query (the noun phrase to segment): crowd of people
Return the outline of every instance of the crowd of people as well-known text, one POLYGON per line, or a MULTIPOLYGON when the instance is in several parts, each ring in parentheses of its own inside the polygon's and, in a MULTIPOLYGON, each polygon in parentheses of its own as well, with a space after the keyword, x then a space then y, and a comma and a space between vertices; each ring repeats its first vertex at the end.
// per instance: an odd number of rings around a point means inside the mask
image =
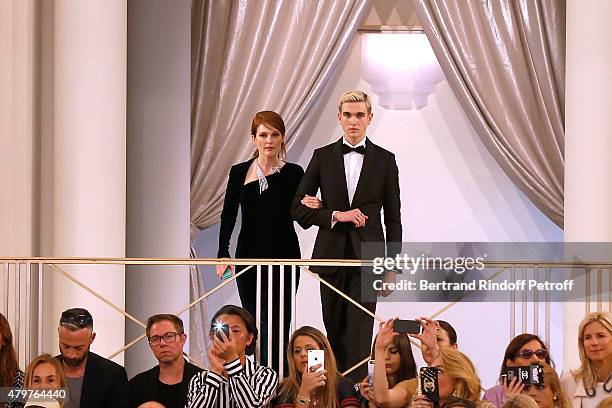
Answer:
POLYGON ((0 386, 6 389, 47 390, 64 390, 65 394, 28 395, 27 399, 4 401, 4 408, 38 407, 173 408, 250 408, 261 407, 284 408, 346 408, 350 407, 415 408, 610 408, 612 404, 612 312, 593 312, 584 318, 578 329, 578 352, 581 367, 564 373, 560 379, 546 345, 536 334, 523 333, 513 338, 507 346, 501 364, 499 384, 487 390, 483 390, 476 368, 468 356, 459 350, 457 333, 449 322, 424 318, 417 319, 422 328, 419 334, 398 333, 393 330, 394 319, 381 323, 371 351, 373 370, 356 385, 342 374, 337 365, 336 352, 322 331, 310 326, 299 327, 290 337, 286 351, 289 375, 281 380, 274 369, 257 363, 253 357, 259 332, 252 314, 240 307, 228 304, 216 312, 210 323, 209 367, 201 368, 185 360, 183 350, 187 337, 180 317, 169 314, 154 315, 147 320, 146 334, 152 353, 160 364, 128 380, 125 368, 92 352, 90 348, 96 337, 91 314, 85 309, 75 308, 63 311, 58 324, 59 355, 42 354, 31 361, 24 371, 19 370, 11 329, 5 317, 0 314, 0 386), (420 342, 420 350, 430 372, 434 371, 436 379, 436 398, 432 398, 416 365, 409 336, 420 342), (507 374, 511 367, 541 367, 541 379, 525 383, 516 377, 509 380, 507 374), (310 350, 322 350, 321 364, 310 363, 310 350))

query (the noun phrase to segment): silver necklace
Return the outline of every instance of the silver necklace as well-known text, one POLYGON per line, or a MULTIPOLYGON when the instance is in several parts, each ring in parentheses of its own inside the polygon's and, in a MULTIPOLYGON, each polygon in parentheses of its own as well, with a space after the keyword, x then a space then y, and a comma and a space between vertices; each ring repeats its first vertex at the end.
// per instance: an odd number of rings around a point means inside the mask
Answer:
MULTIPOLYGON (((255 169, 259 184, 260 194, 263 192, 269 188, 266 176, 257 159, 255 159, 255 165, 256 165, 255 169)), ((281 167, 279 162, 277 162, 277 163, 273 168, 272 166, 272 170, 271 174, 278 173, 280 172, 281 167)))

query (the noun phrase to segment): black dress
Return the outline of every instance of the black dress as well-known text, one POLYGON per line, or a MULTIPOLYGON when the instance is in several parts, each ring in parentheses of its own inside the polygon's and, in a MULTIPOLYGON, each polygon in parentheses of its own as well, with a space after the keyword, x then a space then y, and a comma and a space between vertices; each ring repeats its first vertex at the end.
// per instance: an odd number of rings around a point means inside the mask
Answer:
MULTIPOLYGON (((230 239, 234 228, 239 207, 242 214, 242 222, 236 249, 236 258, 300 259, 299 243, 290 212, 290 206, 304 172, 300 165, 287 162, 279 171, 266 177, 268 188, 261 194, 258 179, 244 185, 248 170, 254 159, 232 166, 230 171, 221 218, 218 253, 219 258, 230 257, 229 248, 230 239)), ((267 301, 272 301, 274 306, 279 304, 279 284, 280 268, 274 268, 273 292, 271 300, 267 293, 267 267, 262 267, 262 278, 261 309, 262 323, 260 329, 261 363, 278 370, 278 328, 274 328, 272 347, 273 352, 272 361, 267 358, 267 301)), ((256 317, 256 270, 255 266, 236 279, 242 306, 256 317)), ((291 316, 291 267, 286 266, 284 270, 285 295, 284 300, 284 346, 286 346, 289 335, 289 327, 291 316)), ((279 307, 273 307, 273 322, 279 322, 279 307)), ((244 268, 237 267, 237 272, 244 268)), ((297 276, 299 281, 299 269, 297 276)))

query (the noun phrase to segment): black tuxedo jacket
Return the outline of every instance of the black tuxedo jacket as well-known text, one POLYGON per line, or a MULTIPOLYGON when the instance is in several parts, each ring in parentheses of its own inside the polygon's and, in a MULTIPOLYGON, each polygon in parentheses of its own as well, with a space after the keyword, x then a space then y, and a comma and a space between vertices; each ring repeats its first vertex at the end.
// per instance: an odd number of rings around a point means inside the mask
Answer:
MULTIPOLYGON (((381 218, 381 209, 384 209, 384 221, 386 233, 386 256, 394 256, 401 251, 402 232, 400 206, 400 196, 398 170, 394 154, 374 144, 367 138, 363 163, 357 187, 351 205, 349 202, 342 150, 342 138, 332 144, 316 149, 299 186, 292 205, 292 216, 305 230, 316 224, 319 228, 312 256, 313 259, 324 258, 341 259, 344 255, 346 240, 350 240, 357 258, 361 259, 361 244, 365 242, 385 242, 381 218), (337 223, 331 229, 332 211, 346 211, 358 207, 368 218, 364 227, 357 228, 351 223, 337 223), (300 203, 305 194, 314 196, 320 188, 323 207, 319 209, 310 209, 300 203)), ((385 245, 379 245, 377 253, 370 256, 385 256, 385 245)), ((313 268, 318 273, 333 272, 334 268, 313 268)))
MULTIPOLYGON (((102 357, 89 351, 86 365, 81 393, 80 408, 129 408, 129 391, 127 375, 124 367, 112 361, 102 357)), ((55 358, 61 361, 62 357, 60 355, 55 358)))

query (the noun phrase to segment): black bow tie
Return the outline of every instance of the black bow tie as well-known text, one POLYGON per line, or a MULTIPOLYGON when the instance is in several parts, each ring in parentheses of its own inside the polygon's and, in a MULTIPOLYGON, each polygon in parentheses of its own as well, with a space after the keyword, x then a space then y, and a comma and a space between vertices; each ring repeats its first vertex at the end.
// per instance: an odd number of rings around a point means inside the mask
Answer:
POLYGON ((363 145, 353 148, 348 145, 343 143, 342 146, 342 151, 343 155, 348 153, 355 152, 359 154, 364 155, 366 150, 364 145, 363 145))

